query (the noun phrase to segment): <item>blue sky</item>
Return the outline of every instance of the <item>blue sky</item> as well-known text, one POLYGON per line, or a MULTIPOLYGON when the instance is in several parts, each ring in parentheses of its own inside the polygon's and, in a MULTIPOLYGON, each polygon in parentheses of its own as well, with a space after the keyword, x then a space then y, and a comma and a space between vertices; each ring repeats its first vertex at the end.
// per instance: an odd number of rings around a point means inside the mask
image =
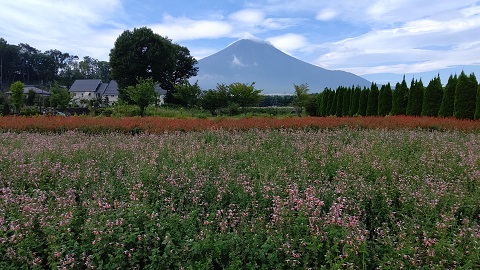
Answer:
POLYGON ((427 82, 439 73, 444 84, 451 73, 459 74, 462 70, 480 75, 480 1, 472 0, 439 1, 425 0, 300 0, 296 1, 262 0, 235 1, 231 0, 165 0, 161 1, 149 0, 136 1, 128 0, 2 0, 0 11, 0 36, 10 44, 27 43, 40 50, 58 49, 82 57, 86 55, 108 62, 108 55, 116 39, 123 31, 145 26, 183 46, 187 47, 195 58, 200 59, 219 51, 240 38, 254 36, 268 41, 281 50, 299 59, 327 69, 348 71, 380 84, 400 81, 405 73, 408 80, 414 76, 427 82))

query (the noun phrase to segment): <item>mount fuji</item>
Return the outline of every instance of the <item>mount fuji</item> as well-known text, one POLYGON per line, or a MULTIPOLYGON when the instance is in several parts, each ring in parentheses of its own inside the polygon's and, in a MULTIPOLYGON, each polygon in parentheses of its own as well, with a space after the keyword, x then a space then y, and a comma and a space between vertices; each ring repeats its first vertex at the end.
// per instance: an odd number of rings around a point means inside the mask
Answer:
POLYGON ((262 90, 262 94, 292 94, 294 91, 293 83, 297 85, 304 83, 308 84, 312 93, 322 91, 327 87, 335 90, 339 86, 362 86, 370 87, 372 83, 367 80, 354 74, 348 72, 336 70, 328 70, 305 62, 288 55, 274 47, 271 43, 255 38, 237 40, 224 49, 212 55, 199 60, 197 66, 199 69, 197 76, 190 79, 191 82, 198 81, 199 86, 203 89, 215 89, 218 83, 230 84, 236 82, 249 84, 255 81, 255 88, 262 90))

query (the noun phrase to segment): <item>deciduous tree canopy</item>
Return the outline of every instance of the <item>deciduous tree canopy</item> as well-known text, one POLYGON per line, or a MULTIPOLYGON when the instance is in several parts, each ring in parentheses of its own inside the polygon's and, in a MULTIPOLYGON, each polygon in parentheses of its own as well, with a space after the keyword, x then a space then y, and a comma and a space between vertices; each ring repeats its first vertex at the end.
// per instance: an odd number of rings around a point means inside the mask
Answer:
POLYGON ((169 39, 156 34, 149 28, 144 27, 140 28, 136 28, 132 31, 128 30, 124 31, 117 39, 113 48, 110 53, 111 77, 118 82, 119 88, 119 97, 124 100, 128 99, 124 90, 129 86, 133 86, 137 84, 139 79, 152 78, 154 82, 158 82, 163 89, 172 90, 174 85, 197 74, 196 61, 190 54, 188 49, 173 43, 169 39))

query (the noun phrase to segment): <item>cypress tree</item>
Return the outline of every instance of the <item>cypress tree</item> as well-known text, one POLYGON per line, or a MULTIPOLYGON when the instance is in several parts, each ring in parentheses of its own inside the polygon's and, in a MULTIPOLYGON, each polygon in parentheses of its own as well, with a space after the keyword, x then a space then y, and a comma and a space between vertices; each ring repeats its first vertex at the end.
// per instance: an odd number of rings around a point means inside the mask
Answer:
POLYGON ((378 115, 380 116, 384 116, 390 113, 390 112, 392 108, 392 92, 390 83, 385 84, 387 85, 382 85, 382 86, 379 93, 378 102, 378 115))
POLYGON ((350 106, 350 102, 352 89, 350 88, 345 88, 343 97, 342 112, 342 116, 349 116, 350 106))
POLYGON ((372 83, 370 91, 368 95, 368 99, 367 103, 366 114, 368 116, 374 116, 378 115, 378 99, 379 93, 378 86, 374 83, 372 83))
POLYGON ((472 72, 469 78, 462 70, 458 80, 455 92, 454 107, 454 117, 461 119, 474 119, 476 94, 478 86, 476 79, 472 72))
POLYGON ((336 92, 337 94, 336 99, 337 97, 336 104, 336 110, 334 114, 335 115, 338 117, 340 117, 342 116, 343 108, 343 102, 344 88, 340 86, 341 87, 338 87, 336 92))
POLYGON ((350 113, 348 113, 352 116, 358 113, 359 104, 361 91, 362 91, 361 87, 357 85, 352 92, 351 100, 350 105, 350 113))
POLYGON ((329 107, 329 111, 328 115, 332 116, 336 114, 337 102, 338 93, 338 89, 337 89, 332 96, 331 105, 329 107))
POLYGON ((417 81, 413 79, 412 78, 411 86, 409 92, 408 99, 408 103, 406 111, 406 114, 412 116, 420 116, 421 114, 423 103, 423 96, 424 88, 422 80, 417 81))
POLYGON ((365 86, 361 92, 359 99, 359 106, 357 114, 363 116, 367 115, 366 114, 366 111, 368 100, 369 91, 371 91, 367 88, 365 86))
POLYGON ((398 83, 396 84, 394 92, 392 94, 392 115, 405 115, 408 101, 408 95, 409 89, 408 87, 404 75, 402 83, 398 83))
POLYGON ((480 84, 477 88, 476 101, 476 109, 474 117, 474 119, 478 120, 479 118, 480 120, 480 84))
POLYGON ((450 76, 443 92, 442 101, 439 111, 439 116, 445 117, 449 117, 453 116, 454 108, 454 102, 456 86, 458 81, 457 75, 455 73, 455 76, 451 75, 450 76))
POLYGON ((440 108, 443 94, 443 88, 441 83, 440 74, 438 76, 432 79, 429 83, 424 92, 422 108, 421 116, 433 116, 435 117, 438 116, 439 108, 440 108))

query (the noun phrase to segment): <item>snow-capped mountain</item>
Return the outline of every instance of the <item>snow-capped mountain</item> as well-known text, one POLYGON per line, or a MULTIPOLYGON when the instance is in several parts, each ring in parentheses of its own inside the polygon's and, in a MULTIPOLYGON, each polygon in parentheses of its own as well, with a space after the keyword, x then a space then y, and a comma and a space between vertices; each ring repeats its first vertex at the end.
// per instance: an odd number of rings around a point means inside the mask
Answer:
POLYGON ((293 84, 297 84, 308 83, 312 93, 323 91, 325 87, 335 89, 339 86, 348 86, 357 85, 370 87, 371 83, 365 79, 349 72, 328 70, 305 62, 297 59, 286 54, 276 48, 270 43, 257 38, 250 38, 248 39, 242 39, 231 44, 224 49, 212 55, 198 61, 197 67, 199 68, 198 75, 190 79, 193 83, 198 80, 198 83, 202 89, 215 89, 218 83, 223 83, 227 84, 238 82, 250 84, 255 81, 255 88, 263 90, 262 94, 270 94, 275 93, 290 94, 294 92, 293 84))

